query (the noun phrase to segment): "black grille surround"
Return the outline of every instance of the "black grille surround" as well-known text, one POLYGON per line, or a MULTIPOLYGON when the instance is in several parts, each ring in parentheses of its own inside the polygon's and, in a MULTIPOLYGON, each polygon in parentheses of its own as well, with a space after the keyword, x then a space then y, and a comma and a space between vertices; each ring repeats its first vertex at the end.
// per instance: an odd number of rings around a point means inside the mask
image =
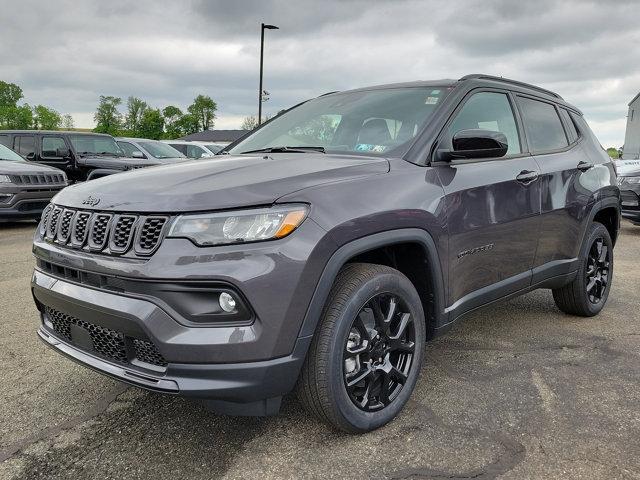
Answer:
POLYGON ((133 364, 142 367, 146 364, 158 367, 167 367, 167 362, 154 344, 146 340, 130 337, 121 332, 88 322, 77 318, 47 306, 45 306, 45 320, 59 338, 70 343, 80 349, 114 362, 124 364, 133 364), (92 349, 87 349, 85 345, 78 345, 74 340, 74 328, 78 328, 91 339, 92 349))
POLYGON ((40 226, 40 232, 47 241, 74 248, 111 255, 123 255, 131 251, 140 256, 151 256, 160 245, 169 224, 169 216, 161 215, 148 215, 129 213, 117 213, 79 210, 61 207, 51 204, 44 209, 40 226))

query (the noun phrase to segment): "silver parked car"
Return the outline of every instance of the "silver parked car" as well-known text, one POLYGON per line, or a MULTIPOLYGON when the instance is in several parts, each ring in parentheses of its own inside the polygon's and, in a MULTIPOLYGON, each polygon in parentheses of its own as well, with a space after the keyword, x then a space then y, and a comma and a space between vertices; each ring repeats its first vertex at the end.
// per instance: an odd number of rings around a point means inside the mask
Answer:
POLYGON ((225 145, 206 142, 202 142, 179 140, 163 140, 164 143, 168 144, 190 158, 195 159, 211 157, 213 156, 223 149, 225 145))
POLYGON ((188 160, 187 157, 179 151, 167 144, 156 140, 138 138, 119 137, 115 138, 118 144, 127 156, 134 158, 141 158, 154 159, 164 163, 174 163, 188 160))

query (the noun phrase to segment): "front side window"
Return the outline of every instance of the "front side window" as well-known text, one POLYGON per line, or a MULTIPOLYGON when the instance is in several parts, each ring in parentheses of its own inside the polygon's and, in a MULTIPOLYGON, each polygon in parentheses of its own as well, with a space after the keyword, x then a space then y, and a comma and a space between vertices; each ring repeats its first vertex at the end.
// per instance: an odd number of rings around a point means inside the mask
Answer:
POLYGON ((532 150, 532 153, 536 153, 564 148, 568 145, 567 137, 555 107, 552 104, 523 97, 519 97, 518 101, 521 107, 527 138, 532 150))
POLYGON ((418 87, 396 87, 338 93, 324 96, 306 102, 278 116, 227 151, 233 155, 268 149, 287 147, 291 149, 307 147, 320 147, 329 153, 344 153, 382 156, 402 147, 414 138, 449 91, 447 87, 422 86, 418 87))
POLYGON ((459 131, 470 129, 480 129, 501 132, 506 136, 508 144, 507 156, 521 153, 520 141, 517 126, 508 96, 504 93, 488 92, 481 92, 473 95, 467 100, 450 125, 449 130, 450 139, 459 131))
POLYGON ((186 150, 186 145, 182 144, 178 144, 176 143, 174 144, 169 144, 171 147, 186 155, 187 149, 186 150))
POLYGON ((35 153, 35 136, 16 136, 14 139, 14 150, 20 154, 25 157, 29 156, 33 157, 35 153))
POLYGON ((60 158, 57 154, 57 149, 66 149, 67 147, 65 142, 62 137, 54 137, 46 136, 42 138, 42 156, 50 158, 60 158))
POLYGON ((10 145, 10 139, 8 135, 0 135, 0 145, 3 145, 9 147, 10 145))

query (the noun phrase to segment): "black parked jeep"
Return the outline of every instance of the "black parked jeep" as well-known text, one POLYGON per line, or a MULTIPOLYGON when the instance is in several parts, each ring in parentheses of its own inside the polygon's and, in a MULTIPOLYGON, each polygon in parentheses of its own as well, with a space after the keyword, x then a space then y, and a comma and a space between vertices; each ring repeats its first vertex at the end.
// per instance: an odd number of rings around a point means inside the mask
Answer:
POLYGON ((127 158, 111 135, 62 131, 0 130, 0 143, 14 150, 30 161, 52 166, 64 170, 70 180, 75 181, 83 181, 138 168, 163 164, 158 161, 145 159, 127 158))
POLYGON ((37 260, 31 288, 42 319, 38 334, 46 344, 82 364, 130 384, 157 391, 203 399, 214 410, 238 414, 277 413, 283 395, 295 390, 308 410, 338 428, 358 433, 380 427, 399 413, 411 395, 420 372, 426 342, 473 309, 539 288, 551 289, 558 309, 573 315, 594 316, 604 307, 611 288, 614 246, 620 223, 620 195, 612 162, 596 140, 579 110, 548 90, 500 78, 474 75, 460 79, 378 86, 320 96, 287 111, 225 149, 226 157, 142 170, 69 187, 55 197, 44 213, 32 247, 37 260))

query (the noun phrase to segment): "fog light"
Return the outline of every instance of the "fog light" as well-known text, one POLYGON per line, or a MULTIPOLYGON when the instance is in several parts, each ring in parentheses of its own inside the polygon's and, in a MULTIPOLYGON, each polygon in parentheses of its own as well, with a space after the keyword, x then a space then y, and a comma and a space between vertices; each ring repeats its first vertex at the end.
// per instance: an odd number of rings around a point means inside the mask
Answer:
POLYGON ((234 312, 236 307, 236 301, 234 297, 228 293, 224 292, 219 295, 219 303, 222 310, 228 313, 234 312))

